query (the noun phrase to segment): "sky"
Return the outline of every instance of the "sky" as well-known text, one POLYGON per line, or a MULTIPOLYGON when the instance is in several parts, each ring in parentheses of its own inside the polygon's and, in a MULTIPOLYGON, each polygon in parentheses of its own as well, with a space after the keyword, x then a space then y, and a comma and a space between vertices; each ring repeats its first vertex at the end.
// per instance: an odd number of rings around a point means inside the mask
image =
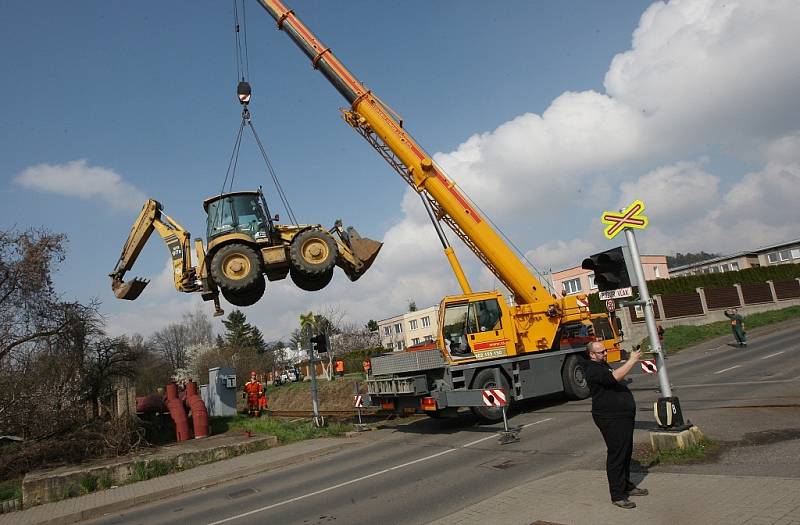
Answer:
MULTIPOLYGON (((604 239, 600 214, 642 199, 650 226, 636 235, 641 252, 651 254, 699 251, 729 253, 800 237, 800 61, 797 56, 800 3, 793 0, 587 1, 542 2, 515 0, 487 4, 477 0, 348 1, 286 0, 303 22, 330 48, 349 70, 403 117, 406 129, 528 259, 544 273, 578 265, 588 255, 622 243, 604 239)), ((99 300, 110 334, 152 333, 199 307, 211 311, 210 303, 174 290, 165 244, 154 235, 127 277, 140 276, 153 280, 136 302, 115 299, 108 280, 133 221, 147 198, 157 198, 168 214, 197 237, 204 235, 203 199, 221 191, 242 111, 235 97, 236 72, 233 1, 9 2, 0 21, 0 69, 4 90, 0 102, 0 229, 42 227, 68 236, 67 255, 54 279, 65 300, 99 300)), ((337 219, 386 244, 370 271, 353 284, 338 269, 331 284, 319 293, 298 290, 289 279, 268 283, 264 299, 243 311, 268 339, 286 338, 306 311, 333 312, 358 325, 402 313, 413 300, 421 309, 460 291, 418 197, 339 116, 344 100, 255 1, 246 0, 245 13, 252 118, 298 222, 331 226, 337 219)), ((233 189, 263 188, 273 212, 288 218, 251 136, 244 138, 233 189)), ((500 284, 451 233, 451 239, 474 289, 494 289, 500 284)))

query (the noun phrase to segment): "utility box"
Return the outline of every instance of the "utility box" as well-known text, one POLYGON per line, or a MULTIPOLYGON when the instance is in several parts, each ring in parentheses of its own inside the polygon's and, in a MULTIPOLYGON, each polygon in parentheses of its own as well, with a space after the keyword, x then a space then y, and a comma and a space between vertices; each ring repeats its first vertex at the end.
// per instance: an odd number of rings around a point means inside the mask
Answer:
POLYGON ((232 416, 236 415, 236 370, 232 368, 222 368, 218 367, 209 369, 209 382, 206 388, 201 388, 202 397, 208 411, 208 415, 212 417, 225 416, 232 416))

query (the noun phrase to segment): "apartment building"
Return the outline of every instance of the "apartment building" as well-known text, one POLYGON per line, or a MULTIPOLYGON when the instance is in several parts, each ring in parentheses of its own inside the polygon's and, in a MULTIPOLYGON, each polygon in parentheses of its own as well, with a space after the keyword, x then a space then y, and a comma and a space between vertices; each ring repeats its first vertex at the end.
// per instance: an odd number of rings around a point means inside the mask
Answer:
POLYGON ((378 321, 379 334, 382 347, 388 350, 399 351, 409 347, 426 342, 435 341, 438 328, 438 312, 439 306, 435 305, 424 309, 412 311, 378 321))

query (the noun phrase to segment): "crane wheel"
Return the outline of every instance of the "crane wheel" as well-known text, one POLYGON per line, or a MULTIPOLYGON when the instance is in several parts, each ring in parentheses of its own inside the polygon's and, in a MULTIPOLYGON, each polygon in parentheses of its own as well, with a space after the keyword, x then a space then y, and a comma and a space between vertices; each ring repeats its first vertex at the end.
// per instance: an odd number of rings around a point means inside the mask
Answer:
POLYGON ((317 277, 311 277, 296 271, 293 266, 290 270, 290 276, 295 285, 305 291, 317 291, 322 289, 329 284, 333 276, 333 267, 325 273, 317 277))
POLYGON ((338 254, 338 248, 336 242, 332 236, 324 230, 308 229, 297 234, 292 241, 289 248, 289 256, 291 264, 291 270, 295 273, 314 278, 323 276, 333 270, 338 254))
MULTIPOLYGON (((508 410, 511 404, 511 395, 507 380, 501 371, 500 375, 500 385, 496 384, 494 373, 492 368, 482 370, 477 373, 473 380, 471 388, 481 390, 488 389, 501 388, 506 392, 507 402, 506 410, 508 410)), ((480 406, 478 407, 471 407, 471 411, 481 420, 488 423, 495 423, 503 419, 501 407, 490 407, 480 406)))
POLYGON ((233 306, 245 307, 253 305, 263 297, 266 286, 265 280, 262 275, 252 287, 244 291, 233 291, 221 288, 222 296, 233 306))
POLYGON ((581 356, 573 354, 567 357, 562 368, 562 379, 565 395, 572 400, 579 400, 588 398, 590 394, 590 390, 586 376, 586 370, 587 360, 581 356))
POLYGON ((235 294, 251 293, 259 286, 263 287, 263 283, 259 285, 258 280, 263 281, 260 258, 256 250, 242 243, 231 243, 224 246, 214 253, 210 265, 210 270, 214 280, 223 291, 237 293, 235 294))

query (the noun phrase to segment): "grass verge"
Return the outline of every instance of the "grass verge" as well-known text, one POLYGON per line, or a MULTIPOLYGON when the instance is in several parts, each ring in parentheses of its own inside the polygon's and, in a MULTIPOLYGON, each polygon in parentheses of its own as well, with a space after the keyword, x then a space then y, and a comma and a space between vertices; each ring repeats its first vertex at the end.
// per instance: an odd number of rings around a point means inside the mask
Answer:
MULTIPOLYGON (((665 332, 663 344, 669 354, 714 338, 731 334, 730 321, 720 321, 704 325, 681 325, 668 328, 665 332)), ((800 306, 793 306, 784 309, 748 314, 745 318, 745 325, 748 330, 800 317, 800 306)), ((642 350, 649 350, 649 338, 645 338, 642 343, 642 350)))
POLYGON ((703 438, 698 444, 688 447, 654 452, 650 446, 646 445, 636 448, 634 452, 634 459, 646 468, 651 468, 658 465, 681 465, 702 463, 716 460, 721 448, 719 443, 707 438, 703 438))
POLYGON ((21 500, 22 496, 22 479, 16 479, 14 480, 8 480, 0 482, 0 501, 4 501, 13 499, 17 499, 21 500))
POLYGON ((338 437, 353 429, 352 425, 347 423, 330 422, 323 428, 316 427, 310 420, 296 420, 292 421, 279 418, 262 417, 257 419, 241 415, 228 418, 212 418, 212 433, 224 432, 230 430, 272 435, 276 436, 280 444, 284 444, 321 437, 338 437))

